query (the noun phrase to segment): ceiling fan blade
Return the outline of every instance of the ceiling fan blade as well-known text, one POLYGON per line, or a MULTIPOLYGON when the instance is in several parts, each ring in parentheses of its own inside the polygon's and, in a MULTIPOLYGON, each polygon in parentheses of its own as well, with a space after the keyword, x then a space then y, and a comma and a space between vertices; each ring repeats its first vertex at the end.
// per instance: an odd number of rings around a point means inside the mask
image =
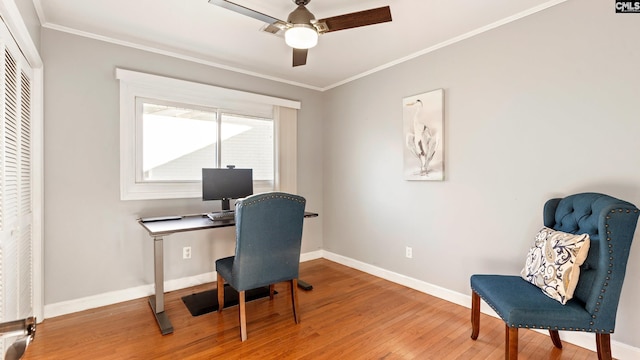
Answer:
POLYGON ((384 7, 376 8, 332 17, 318 20, 314 25, 317 29, 319 33, 323 33, 347 29, 370 25, 392 21, 391 13, 389 5, 384 7))
POLYGON ((270 16, 251 9, 245 7, 226 0, 209 0, 208 2, 211 4, 216 5, 221 7, 241 14, 264 22, 270 24, 281 23, 285 23, 280 20, 270 16))
POLYGON ((299 49, 293 48, 293 67, 304 65, 306 64, 308 49, 299 49))
POLYGON ((278 22, 269 24, 265 24, 260 30, 280 37, 284 37, 284 32, 290 27, 289 24, 279 21, 278 22))

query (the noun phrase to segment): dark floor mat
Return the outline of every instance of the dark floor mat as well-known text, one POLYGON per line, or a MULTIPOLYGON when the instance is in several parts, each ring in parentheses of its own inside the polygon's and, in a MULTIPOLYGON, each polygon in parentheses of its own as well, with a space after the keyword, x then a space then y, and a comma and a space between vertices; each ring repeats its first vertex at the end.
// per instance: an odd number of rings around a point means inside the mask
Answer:
MULTIPOLYGON (((197 316, 209 313, 218 310, 217 289, 213 289, 202 292, 189 295, 182 297, 182 300, 188 309, 192 316, 197 316)), ((247 302, 269 296, 269 286, 245 291, 245 299, 247 302)), ((224 284, 225 302, 224 307, 230 307, 238 304, 238 292, 236 291, 227 284, 224 284)))

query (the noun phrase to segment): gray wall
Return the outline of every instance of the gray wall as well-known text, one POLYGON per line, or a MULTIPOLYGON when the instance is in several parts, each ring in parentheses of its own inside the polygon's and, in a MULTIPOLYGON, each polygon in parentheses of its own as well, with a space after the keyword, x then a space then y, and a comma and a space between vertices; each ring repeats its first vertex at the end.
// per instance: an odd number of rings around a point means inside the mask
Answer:
MULTIPOLYGON (((640 111, 637 104, 640 97, 640 41, 640 14, 614 14, 613 2, 596 0, 571 0, 550 9, 329 91, 326 95, 324 121, 324 249, 354 259, 464 294, 470 294, 469 276, 474 273, 519 273, 536 231, 542 226, 542 208, 546 199, 584 191, 604 192, 640 205, 640 111), (445 182, 409 182, 403 180, 402 98, 440 88, 445 89, 445 182), (413 247, 413 259, 404 258, 404 246, 413 247)), ((632 252, 613 339, 640 348, 640 312, 638 308, 640 268, 640 234, 638 230, 632 252)))
MULTIPOLYGON (((206 211, 219 204, 205 204, 199 199, 141 201, 120 201, 119 188, 119 85, 115 77, 116 67, 301 101, 302 105, 298 118, 298 193, 306 197, 308 210, 323 213, 322 194, 322 93, 221 70, 215 68, 51 30, 43 29, 41 52, 45 68, 45 208, 44 212, 45 222, 45 305, 57 303, 153 283, 153 253, 152 240, 134 220, 140 216, 184 214, 206 211)), ((165 268, 167 281, 214 271, 213 260, 234 253, 234 229, 226 229, 172 235, 165 240, 165 268), (182 260, 182 246, 192 246, 193 259, 182 260)), ((303 253, 318 250, 322 248, 322 217, 306 220, 303 241, 303 253)))

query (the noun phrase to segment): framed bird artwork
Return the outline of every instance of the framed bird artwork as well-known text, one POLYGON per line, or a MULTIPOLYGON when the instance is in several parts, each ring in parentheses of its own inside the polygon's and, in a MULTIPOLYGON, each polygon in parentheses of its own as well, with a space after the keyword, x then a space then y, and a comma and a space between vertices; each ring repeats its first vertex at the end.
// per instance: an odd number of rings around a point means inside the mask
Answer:
POLYGON ((442 181, 444 177, 444 139, 443 135, 444 123, 444 89, 439 89, 424 93, 403 98, 403 110, 404 158, 404 180, 431 180, 442 181))

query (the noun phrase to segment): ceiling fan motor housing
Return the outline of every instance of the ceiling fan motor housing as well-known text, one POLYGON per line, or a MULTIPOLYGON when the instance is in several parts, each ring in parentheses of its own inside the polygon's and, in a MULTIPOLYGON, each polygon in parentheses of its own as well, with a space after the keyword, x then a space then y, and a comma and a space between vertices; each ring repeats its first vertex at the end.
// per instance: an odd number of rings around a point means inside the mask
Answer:
POLYGON ((294 11, 290 13, 288 17, 287 22, 291 24, 311 24, 311 20, 315 20, 315 16, 303 5, 299 5, 294 11))

